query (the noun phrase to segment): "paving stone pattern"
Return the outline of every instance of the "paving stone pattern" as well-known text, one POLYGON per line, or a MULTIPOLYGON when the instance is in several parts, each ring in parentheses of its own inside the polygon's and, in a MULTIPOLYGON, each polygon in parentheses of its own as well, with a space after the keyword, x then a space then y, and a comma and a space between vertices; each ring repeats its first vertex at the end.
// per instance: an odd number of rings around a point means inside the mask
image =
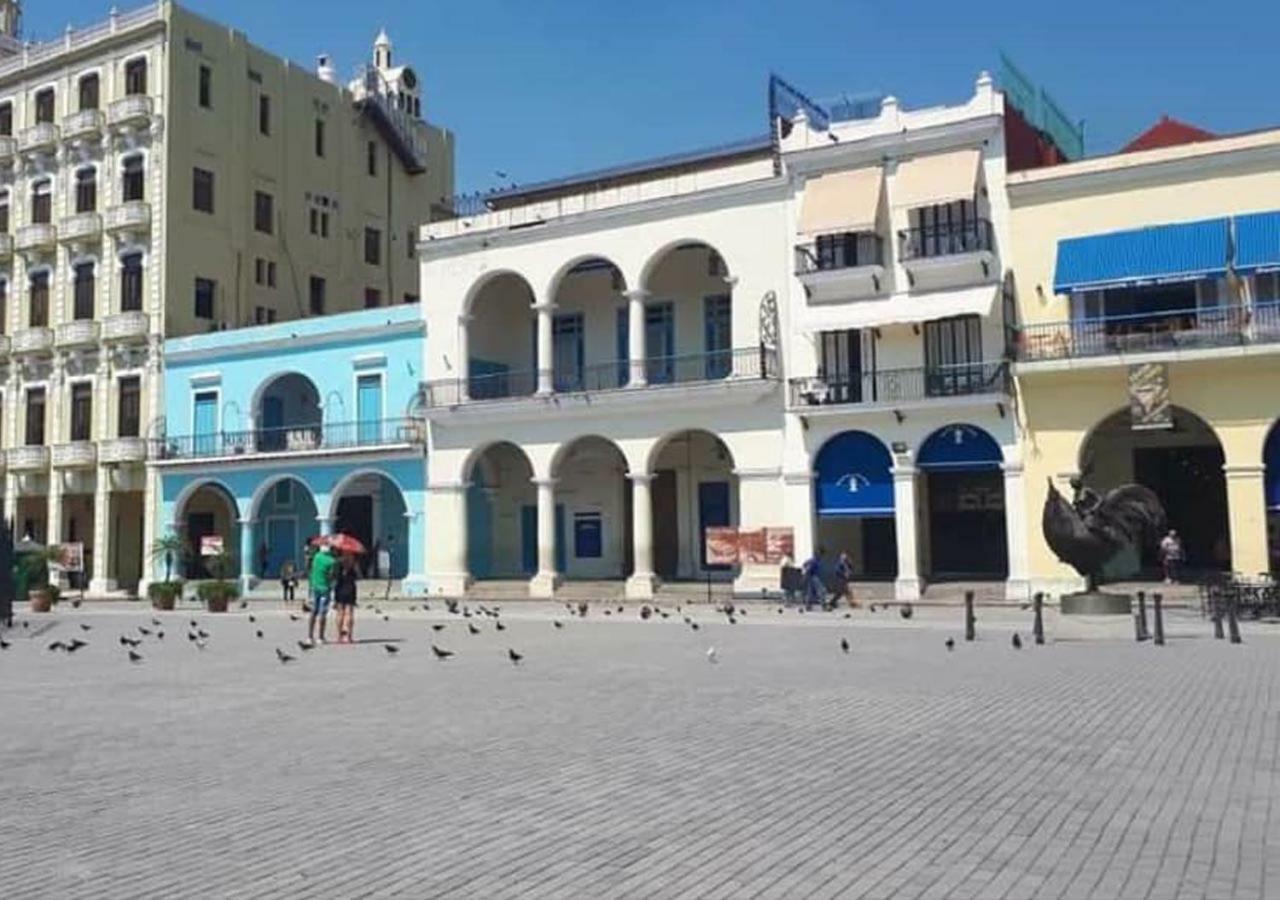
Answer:
POLYGON ((152 617, 135 611, 67 610, 10 633, 0 664, 0 895, 6 898, 702 897, 1139 898, 1280 897, 1280 824, 1273 819, 1280 710, 1280 637, 1261 626, 1247 628, 1243 647, 1210 640, 1208 626, 1189 615, 1172 622, 1166 648, 1128 643, 1120 631, 1081 635, 1051 621, 1051 644, 1014 651, 1008 641, 1019 611, 981 617, 981 641, 946 652, 943 638, 959 635, 961 611, 919 611, 912 622, 861 612, 853 619, 755 608, 736 625, 702 607, 698 633, 672 620, 641 624, 634 612, 569 620, 563 610, 529 605, 504 613, 505 633, 484 619, 472 637, 460 618, 396 609, 387 623, 362 610, 361 637, 402 640, 394 656, 379 643, 298 651, 304 628, 277 611, 196 617, 213 635, 203 653, 185 639, 190 612, 163 614, 165 638, 145 641, 143 664, 130 665, 116 638, 152 617), (79 636, 91 645, 73 656, 44 650, 49 641, 79 636), (428 650, 432 640, 458 654, 442 664, 428 650), (300 658, 288 666, 276 662, 277 645, 300 658), (527 654, 519 668, 506 659, 508 646, 527 654))

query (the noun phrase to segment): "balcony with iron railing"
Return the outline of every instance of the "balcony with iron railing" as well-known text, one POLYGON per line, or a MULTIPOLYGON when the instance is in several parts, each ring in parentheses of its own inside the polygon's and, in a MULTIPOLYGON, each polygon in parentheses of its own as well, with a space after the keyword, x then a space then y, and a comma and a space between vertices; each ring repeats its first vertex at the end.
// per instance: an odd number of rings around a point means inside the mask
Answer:
POLYGON ((884 240, 880 235, 872 233, 850 233, 823 238, 795 246, 795 271, 811 300, 822 302, 871 296, 884 290, 884 240))
MULTIPOLYGON (((646 384, 632 386, 630 376, 630 361, 625 359, 585 366, 568 371, 555 371, 552 376, 553 393, 557 395, 573 395, 624 392, 630 394, 659 391, 678 386, 758 384, 777 381, 779 377, 776 351, 761 346, 676 356, 649 357, 644 363, 646 384)), ((535 396, 539 385, 539 374, 535 369, 479 375, 466 379, 444 379, 425 383, 423 394, 427 408, 436 410, 503 401, 512 401, 535 396)))
POLYGON ((425 445, 426 431, 423 419, 409 417, 368 421, 290 425, 241 431, 230 431, 174 436, 156 440, 150 456, 157 463, 230 457, 239 458, 256 456, 370 451, 409 446, 419 447, 425 445))
POLYGON ((913 227, 899 231, 899 258, 912 287, 929 290, 952 287, 992 278, 996 270, 994 232, 990 220, 979 218, 953 223, 913 227))
POLYGON ((1026 325, 1012 329, 1012 354, 1019 363, 1031 363, 1220 348, 1280 344, 1280 299, 1255 304, 1145 312, 1084 318, 1060 322, 1026 325))
POLYGON ((794 378, 789 381, 791 407, 801 410, 825 407, 870 406, 894 406, 939 400, 1009 394, 1008 363, 1000 362, 981 362, 933 367, 916 367, 858 373, 840 373, 833 375, 794 378))

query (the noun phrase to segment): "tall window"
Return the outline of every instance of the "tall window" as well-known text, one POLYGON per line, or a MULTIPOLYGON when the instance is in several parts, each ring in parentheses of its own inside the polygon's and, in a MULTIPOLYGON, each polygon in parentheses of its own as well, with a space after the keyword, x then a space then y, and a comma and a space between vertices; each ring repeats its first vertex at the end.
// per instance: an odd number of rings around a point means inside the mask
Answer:
POLYGON ((71 384, 70 440, 76 442, 87 441, 91 439, 92 422, 92 383, 81 381, 71 384))
POLYGON ((380 265, 381 261, 381 231, 377 229, 366 227, 364 233, 364 258, 366 263, 372 265, 380 265))
POLYGON ((8 279, 0 279, 0 334, 6 333, 7 325, 8 279))
POLYGON ((10 229, 10 194, 7 189, 0 191, 0 233, 8 233, 10 229))
POLYGON ((198 167, 193 169, 193 209, 199 211, 211 214, 214 212, 214 174, 210 171, 198 167))
POLYGON ((142 155, 136 154, 126 158, 123 162, 122 189, 122 199, 126 202, 143 200, 145 195, 144 182, 144 161, 142 155))
POLYGON ((45 444, 45 415, 46 401, 45 388, 41 387, 27 388, 26 399, 25 443, 28 446, 40 446, 45 444))
POLYGON ((254 206, 254 228, 259 232, 269 234, 273 233, 274 211, 272 194, 260 191, 255 191, 254 206))
POLYGON ((381 291, 375 288, 366 288, 364 294, 364 307, 367 309, 380 307, 382 304, 382 296, 381 291))
POLYGON ((309 296, 309 307, 311 315, 323 315, 325 306, 326 283, 324 278, 314 275, 310 277, 309 296))
POLYGON ((53 88, 45 88, 35 94, 35 122, 40 123, 53 123, 55 114, 55 93, 53 88))
POLYGON ((197 277, 195 281, 194 302, 194 315, 198 318, 209 320, 214 319, 214 313, 216 282, 211 279, 197 277))
POLYGON ((212 72, 209 66, 202 64, 199 68, 199 78, 198 95, 199 105, 203 108, 211 108, 212 103, 211 99, 212 91, 212 72))
POLYGON ((318 119, 315 121, 314 136, 315 153, 317 157, 325 157, 325 121, 318 119))
POLYGON ((33 183, 32 191, 31 224, 49 224, 51 220, 52 202, 51 181, 46 178, 33 183))
POLYGON ((147 60, 143 58, 136 58, 126 63, 125 70, 125 93, 130 96, 147 94, 147 60))
POLYGON ((78 102, 80 111, 99 110, 100 98, 100 79, 97 73, 90 73, 81 78, 78 84, 78 102))
POLYGON ((0 136, 12 136, 13 132, 13 106, 10 101, 0 105, 0 136))
POLYGON ((968 315, 926 322, 924 326, 924 350, 926 374, 926 390, 932 396, 972 392, 981 386, 983 357, 981 323, 979 315, 968 315))
POLYGON ((74 268, 74 319, 79 320, 90 320, 94 318, 95 293, 95 266, 93 262, 78 263, 74 268))
POLYGON ((133 253, 122 257, 120 261, 121 267, 121 295, 120 308, 122 312, 142 311, 143 305, 143 258, 141 253, 133 253))
POLYGON ((270 97, 265 94, 259 95, 258 110, 258 126, 260 134, 265 136, 270 135, 271 125, 271 112, 270 97))
POLYGON ((118 381, 119 393, 117 428, 117 437, 140 437, 140 402, 141 398, 140 377, 136 375, 122 376, 118 381))
POLYGON ((76 175, 75 208, 77 213, 85 213, 97 211, 97 200, 96 169, 91 166, 77 170, 76 175))
POLYGON ((370 176, 377 176, 378 145, 376 141, 367 141, 367 171, 370 176))
POLYGON ((29 280, 29 327, 48 327, 49 283, 50 273, 46 270, 30 274, 29 280))
POLYGON ((715 379, 727 377, 732 369, 731 328, 731 298, 727 295, 714 295, 704 298, 704 335, 706 355, 704 370, 707 379, 715 379))

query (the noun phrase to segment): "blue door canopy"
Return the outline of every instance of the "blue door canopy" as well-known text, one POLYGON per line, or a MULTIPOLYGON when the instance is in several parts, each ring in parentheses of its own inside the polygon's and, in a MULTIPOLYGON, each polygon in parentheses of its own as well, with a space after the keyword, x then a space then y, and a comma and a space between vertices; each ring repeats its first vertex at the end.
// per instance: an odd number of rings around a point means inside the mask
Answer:
POLYGON ((1271 430, 1264 446, 1264 453, 1265 473, 1264 477, 1266 506, 1268 510, 1280 511, 1280 425, 1274 425, 1271 430))
POLYGON ((894 515, 894 497, 891 456, 884 444, 872 435, 858 431, 848 431, 834 436, 823 447, 817 456, 816 507, 817 515, 828 517, 884 517, 894 515))
POLYGON ((1236 269, 1242 273, 1248 273, 1270 269, 1280 269, 1280 212, 1274 211, 1237 216, 1235 220, 1236 234, 1236 269))
POLYGON ((1062 240, 1058 243, 1054 285, 1055 293, 1064 294, 1082 290, 1112 287, 1145 282, 1169 282, 1195 280, 1222 275, 1226 271, 1230 249, 1228 218, 1218 218, 1192 222, 1161 225, 1062 240))
POLYGON ((928 471, 967 471, 999 469, 1003 460, 1003 455, 999 444, 983 429, 968 424, 952 424, 935 431, 921 446, 917 459, 918 468, 928 471))

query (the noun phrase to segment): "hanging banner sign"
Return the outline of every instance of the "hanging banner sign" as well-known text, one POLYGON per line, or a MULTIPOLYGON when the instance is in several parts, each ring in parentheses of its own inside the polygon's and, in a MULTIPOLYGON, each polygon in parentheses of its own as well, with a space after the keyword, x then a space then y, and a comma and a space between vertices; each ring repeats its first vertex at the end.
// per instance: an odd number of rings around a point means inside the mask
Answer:
POLYGON ((1128 381, 1132 430, 1172 429, 1173 423, 1167 365, 1163 363, 1146 363, 1128 366, 1128 381))
POLYGON ((218 535, 203 535, 200 540, 200 557, 210 557, 219 556, 224 551, 224 544, 222 536, 218 535))

